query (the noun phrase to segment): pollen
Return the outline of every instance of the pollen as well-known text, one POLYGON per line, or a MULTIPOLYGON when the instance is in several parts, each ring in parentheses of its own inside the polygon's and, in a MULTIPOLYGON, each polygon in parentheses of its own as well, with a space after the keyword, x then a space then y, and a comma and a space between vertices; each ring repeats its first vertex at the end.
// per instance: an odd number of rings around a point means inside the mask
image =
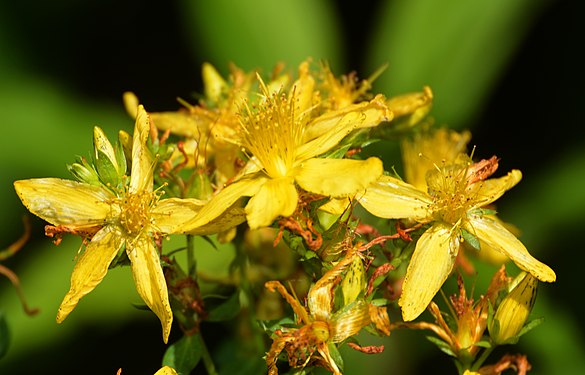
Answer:
POLYGON ((290 98, 281 93, 269 94, 266 88, 263 99, 257 108, 246 104, 243 111, 239 113, 242 146, 254 156, 266 174, 272 178, 286 177, 294 166, 296 152, 302 140, 302 136, 305 129, 305 116, 295 115, 294 94, 290 98))
POLYGON ((467 212, 474 204, 474 200, 468 187, 469 183, 467 173, 468 165, 452 165, 447 167, 439 168, 433 173, 433 178, 428 178, 429 193, 433 198, 433 206, 432 210, 436 220, 446 222, 451 224, 455 224, 464 218, 467 212))
POLYGON ((128 234, 133 235, 139 233, 152 224, 152 220, 150 216, 150 212, 157 200, 156 193, 150 192, 139 192, 141 193, 127 194, 117 199, 117 201, 120 211, 118 219, 119 221, 119 225, 126 230, 128 234))

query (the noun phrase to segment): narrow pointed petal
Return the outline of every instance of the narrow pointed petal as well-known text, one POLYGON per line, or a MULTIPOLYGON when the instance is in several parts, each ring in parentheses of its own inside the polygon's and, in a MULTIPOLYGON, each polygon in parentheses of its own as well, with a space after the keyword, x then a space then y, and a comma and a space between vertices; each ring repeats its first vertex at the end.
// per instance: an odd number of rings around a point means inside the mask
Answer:
POLYGON ((474 207, 482 207, 492 203, 502 196, 507 191, 516 185, 522 178, 522 173, 518 170, 512 170, 505 176, 498 178, 493 178, 478 182, 471 185, 469 189, 475 190, 474 194, 470 191, 470 195, 475 195, 474 200, 474 207))
POLYGON ((407 183, 393 177, 387 176, 381 176, 378 180, 369 186, 364 194, 359 199, 360 204, 368 211, 374 215, 383 218, 394 219, 409 218, 421 222, 427 220, 430 214, 428 208, 432 201, 430 197, 424 192, 407 183))
MULTIPOLYGON (((304 135, 306 141, 312 140, 323 136, 327 133, 334 133, 340 129, 344 124, 341 119, 346 121, 352 118, 354 129, 371 127, 376 126, 382 122, 392 120, 393 115, 385 103, 385 98, 381 95, 379 95, 369 102, 364 102, 350 105, 336 111, 331 111, 324 114, 315 119, 308 125, 304 135), (350 113, 351 117, 345 117, 350 113)), ((321 152, 314 155, 319 155, 321 152)))
POLYGON ((207 202, 196 199, 169 198, 158 201, 155 207, 152 209, 151 214, 155 224, 155 229, 163 233, 172 234, 182 225, 189 220, 192 220, 199 212, 205 204, 207 202))
POLYGON ((147 141, 150 129, 150 121, 149 116, 142 105, 139 105, 134 130, 132 152, 132 165, 129 190, 132 193, 144 191, 152 191, 153 185, 152 179, 153 167, 153 163, 151 159, 150 153, 146 146, 147 141))
MULTIPOLYGON (((156 230, 162 233, 170 234, 181 233, 180 230, 184 223, 195 218, 206 202, 198 199, 189 199, 172 198, 161 200, 150 214, 154 220, 156 230)), ((213 234, 226 231, 243 222, 246 220, 244 209, 238 206, 232 206, 216 218, 204 225, 193 229, 189 234, 204 235, 213 234)))
POLYGON ((339 144, 343 138, 344 138, 361 123, 362 119, 359 113, 349 113, 341 117, 332 120, 334 123, 331 129, 318 137, 304 143, 297 148, 295 158, 297 160, 306 160, 322 154, 330 150, 339 144))
POLYGON ((237 200, 244 196, 253 196, 268 179, 258 174, 247 178, 241 179, 227 186, 222 190, 207 203, 203 207, 193 219, 187 221, 175 230, 176 233, 190 233, 208 224, 222 215, 227 210, 234 205, 237 200))
POLYGON ((399 303, 402 309, 403 321, 411 321, 417 318, 428 306, 451 272, 454 264, 459 247, 459 240, 457 235, 452 232, 452 228, 443 224, 435 224, 426 231, 419 239, 407 269, 402 288, 402 292, 399 303))
POLYGON ((476 235, 480 240, 485 242, 494 249, 499 251, 507 256, 520 268, 530 273, 541 281, 546 282, 552 282, 556 281, 556 274, 550 267, 534 258, 528 251, 521 241, 519 240, 503 226, 496 221, 485 216, 473 215, 470 219, 468 231, 476 235))
POLYGON ((248 224, 251 229, 268 226, 279 216, 290 216, 296 210, 298 199, 298 194, 292 178, 284 177, 285 178, 271 179, 266 181, 249 201, 245 208, 248 224))
POLYGON ((369 308, 368 304, 363 300, 357 300, 352 303, 333 315, 330 320, 331 332, 330 340, 335 343, 341 342, 347 338, 356 335, 364 327, 371 323, 369 308))
POLYGON ((383 172, 383 167, 381 159, 371 157, 366 160, 340 159, 324 159, 316 158, 307 160, 303 162, 296 168, 295 179, 300 186, 306 190, 317 194, 334 197, 351 197, 365 190, 368 186, 379 178, 383 172))
POLYGON ((307 297, 307 305, 312 316, 317 320, 328 320, 331 313, 334 295, 333 289, 346 269, 353 263, 354 257, 357 257, 357 247, 352 247, 346 252, 345 256, 330 269, 311 287, 307 297))
POLYGON ((126 251, 131 263, 132 272, 138 293, 151 310, 157 315, 161 322, 163 341, 167 343, 171 328, 173 317, 168 297, 168 290, 160 262, 160 257, 151 239, 145 236, 136 239, 133 247, 128 246, 126 251))
POLYGON ((59 308, 56 319, 58 324, 62 322, 76 306, 79 300, 94 289, 102 280, 105 276, 109 266, 113 259, 117 254, 123 243, 122 239, 113 226, 107 226, 96 233, 75 265, 72 273, 70 289, 64 298, 59 308))
POLYGON ((115 197, 104 188, 70 180, 54 178, 34 179, 15 181, 14 185, 16 192, 27 209, 37 216, 53 225, 66 225, 81 228, 99 225, 103 225, 110 210, 110 204, 107 202, 115 197))

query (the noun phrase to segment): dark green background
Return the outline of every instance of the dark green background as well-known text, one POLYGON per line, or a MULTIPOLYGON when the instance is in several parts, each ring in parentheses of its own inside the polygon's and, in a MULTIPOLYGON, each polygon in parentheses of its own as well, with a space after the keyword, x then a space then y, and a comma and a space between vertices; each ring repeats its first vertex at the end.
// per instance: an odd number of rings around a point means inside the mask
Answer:
MULTIPOLYGON (((363 1, 350 6, 330 1, 295 0, 279 1, 83 1, 60 0, 0 2, 0 122, 1 188, 0 247, 6 247, 22 233, 21 217, 25 212, 12 188, 12 180, 45 176, 68 177, 65 165, 91 150, 91 126, 100 124, 112 138, 118 129, 130 130, 133 124, 122 109, 121 92, 132 89, 150 111, 178 109, 176 97, 190 99, 201 90, 200 67, 207 60, 225 74, 230 60, 246 70, 258 66, 268 72, 279 59, 292 68, 308 56, 328 59, 337 75, 354 70, 363 78, 388 61, 389 67, 375 83, 374 89, 390 96, 431 86, 436 96, 432 114, 438 123, 472 131, 477 157, 500 156, 502 173, 516 167, 524 172, 523 181, 499 201, 500 217, 517 225, 529 250, 556 270, 558 282, 541 286, 533 316, 545 316, 545 323, 522 338, 518 346, 502 349, 527 353, 535 368, 530 374, 585 374, 582 297, 584 257, 581 236, 585 219, 585 142, 582 110, 585 60, 578 52, 584 47, 581 1, 499 0, 423 0, 363 1)), ((25 317, 15 293, 6 279, 0 279, 0 309, 6 316, 12 337, 8 355, 0 360, 0 373, 114 374, 122 366, 124 375, 155 373, 164 349, 156 316, 133 309, 129 302, 139 302, 128 269, 113 269, 102 284, 84 300, 62 326, 54 323, 55 312, 66 291, 79 241, 69 237, 57 248, 43 234, 43 223, 35 219, 33 240, 14 258, 4 263, 18 272, 30 305, 41 308, 39 316, 25 317)), ((397 332, 381 342, 387 347, 383 355, 368 357, 347 352, 346 373, 405 374, 455 372, 450 362, 417 332, 397 332)), ((394 144, 378 145, 375 151, 384 153, 386 167, 399 162, 394 144)), ((202 248, 199 257, 206 268, 221 267, 211 251, 202 248)), ((228 335, 221 326, 204 326, 208 337, 228 335)))

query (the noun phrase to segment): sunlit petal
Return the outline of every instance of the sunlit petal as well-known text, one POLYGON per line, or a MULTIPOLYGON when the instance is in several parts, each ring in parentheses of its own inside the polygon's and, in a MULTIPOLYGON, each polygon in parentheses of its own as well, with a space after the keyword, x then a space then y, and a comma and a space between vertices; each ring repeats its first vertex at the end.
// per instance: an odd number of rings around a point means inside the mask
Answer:
POLYGON ((182 224, 194 218, 199 212, 206 202, 198 199, 190 199, 171 198, 160 200, 151 211, 151 216, 153 219, 157 230, 163 233, 173 234, 182 224))
POLYGON ((335 118, 335 124, 333 128, 320 136, 298 146, 296 150, 295 159, 299 161, 309 159, 322 154, 328 151, 334 147, 353 130, 357 127, 361 120, 361 115, 358 113, 349 113, 339 118, 335 118))
POLYGON ((253 229, 271 225, 274 220, 279 216, 290 216, 296 208, 298 200, 298 194, 292 178, 284 177, 286 178, 272 179, 265 182, 247 204, 245 209, 249 226, 253 229))
POLYGON ((70 289, 64 298, 59 308, 56 319, 58 323, 62 322, 76 306, 79 300, 94 289, 102 280, 105 276, 111 262, 118 252, 123 243, 120 233, 116 233, 116 228, 112 226, 107 226, 96 233, 75 265, 72 273, 70 289))
POLYGON ((522 173, 518 170, 512 170, 505 176, 498 178, 493 178, 475 183, 470 186, 470 196, 473 196, 474 206, 477 207, 481 207, 492 203, 503 195, 507 191, 516 185, 522 178, 522 173))
POLYGON ((372 156, 366 160, 338 159, 324 159, 316 158, 307 160, 301 163, 297 168, 295 175, 295 179, 300 186, 306 190, 317 194, 335 197, 351 197, 366 189, 366 187, 379 178, 383 172, 383 166, 381 160, 372 156))
POLYGON ((18 195, 28 210, 41 218, 54 225, 68 225, 80 228, 104 224, 106 218, 110 210, 110 204, 107 202, 115 197, 106 190, 107 189, 87 184, 69 180, 53 178, 34 179, 15 181, 14 186, 18 195))
POLYGON ((164 276, 160 262, 160 258, 152 240, 147 237, 140 237, 128 243, 126 251, 131 263, 131 267, 137 291, 147 305, 159 318, 161 322, 163 332, 162 333, 164 342, 167 343, 172 324, 173 316, 168 297, 168 292, 164 276))
POLYGON ((409 218, 421 222, 427 220, 430 214, 428 208, 432 202, 431 198, 425 193, 419 190, 413 186, 396 178, 388 176, 381 176, 378 180, 369 186, 364 194, 358 198, 361 205, 371 213, 379 217, 392 219, 409 218))
MULTIPOLYGON (((351 119, 355 128, 363 128, 376 126, 384 121, 390 121, 393 115, 386 105, 384 97, 380 95, 369 102, 364 102, 350 105, 336 111, 330 111, 322 115, 315 119, 308 125, 304 135, 304 140, 309 141, 323 136, 327 133, 334 133, 344 128, 345 122, 351 119), (348 118, 344 116, 351 114, 348 118)), ((314 156, 324 152, 324 150, 313 155, 314 156)))
POLYGON ((153 179, 152 181, 153 165, 149 151, 146 146, 150 128, 150 121, 149 116, 142 105, 139 105, 134 130, 132 152, 132 166, 130 180, 129 191, 132 193, 144 191, 152 191, 153 179))
POLYGON ((496 221, 488 217, 476 215, 471 215, 468 230, 490 246, 508 256, 519 267, 544 282, 554 282, 556 279, 556 274, 550 267, 539 261, 531 255, 521 241, 519 240, 503 226, 496 221))
POLYGON ((452 228, 443 224, 435 224, 426 231, 419 239, 407 269, 402 288, 402 292, 399 303, 402 309, 402 314, 404 321, 410 321, 416 319, 426 308, 449 275, 452 270, 459 247, 459 240, 457 235, 452 232, 452 228))
POLYGON ((206 225, 220 216, 239 199, 244 196, 253 196, 268 179, 259 175, 254 175, 249 178, 243 178, 227 186, 223 189, 206 204, 202 208, 197 216, 192 219, 187 221, 181 226, 175 229, 178 233, 189 233, 198 229, 206 225))

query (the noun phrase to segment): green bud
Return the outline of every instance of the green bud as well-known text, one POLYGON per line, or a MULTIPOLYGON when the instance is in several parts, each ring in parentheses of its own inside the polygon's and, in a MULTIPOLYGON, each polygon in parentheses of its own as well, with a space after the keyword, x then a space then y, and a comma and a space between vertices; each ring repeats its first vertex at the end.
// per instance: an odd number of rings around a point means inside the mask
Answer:
POLYGON ((85 158, 79 158, 81 159, 77 162, 67 166, 68 170, 73 174, 74 178, 81 182, 87 183, 91 185, 100 185, 101 183, 98 175, 91 165, 87 161, 85 158))
POLYGON ((110 142, 101 128, 95 125, 94 130, 94 164, 100 179, 105 185, 117 186, 120 181, 120 177, 125 173, 125 167, 123 171, 119 171, 120 163, 117 162, 116 152, 110 142))
MULTIPOLYGON (((127 166, 131 166, 132 154, 132 146, 133 140, 131 135, 125 131, 121 130, 120 130, 118 134, 118 142, 123 151, 125 164, 127 166)), ((124 168, 126 171, 126 167, 124 168)))
POLYGON ((359 256, 354 256, 353 260, 346 273, 341 283, 341 287, 343 295, 344 305, 345 307, 357 299, 360 294, 364 292, 366 286, 365 271, 362 260, 359 256))
POLYGON ((499 305, 488 327, 492 340, 498 345, 514 343, 518 340, 518 336, 525 324, 535 302, 538 282, 538 280, 529 273, 523 272, 517 276, 512 285, 512 289, 499 305))

